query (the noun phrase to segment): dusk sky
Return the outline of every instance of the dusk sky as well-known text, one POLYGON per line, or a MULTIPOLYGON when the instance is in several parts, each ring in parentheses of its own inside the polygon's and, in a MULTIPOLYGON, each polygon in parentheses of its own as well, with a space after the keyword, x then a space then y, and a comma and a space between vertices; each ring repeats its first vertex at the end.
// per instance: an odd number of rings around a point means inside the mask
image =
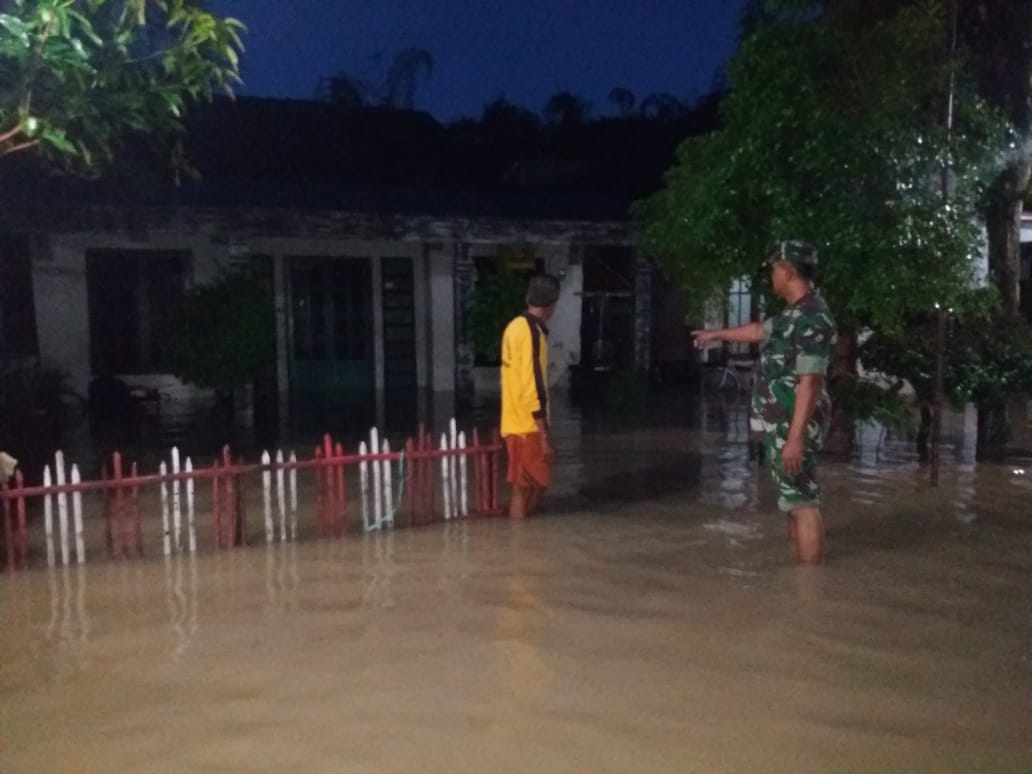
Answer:
POLYGON ((595 114, 612 112, 606 96, 615 85, 631 89, 640 99, 652 92, 667 92, 683 98, 706 93, 718 68, 734 49, 742 0, 211 0, 212 8, 243 20, 249 28, 243 65, 246 95, 311 98, 320 76, 343 70, 356 73, 371 72, 369 58, 382 51, 385 65, 399 49, 414 46, 430 50, 436 63, 432 78, 416 92, 417 106, 443 119, 478 115, 483 104, 500 95, 537 112, 555 91, 572 90, 591 102, 595 114))

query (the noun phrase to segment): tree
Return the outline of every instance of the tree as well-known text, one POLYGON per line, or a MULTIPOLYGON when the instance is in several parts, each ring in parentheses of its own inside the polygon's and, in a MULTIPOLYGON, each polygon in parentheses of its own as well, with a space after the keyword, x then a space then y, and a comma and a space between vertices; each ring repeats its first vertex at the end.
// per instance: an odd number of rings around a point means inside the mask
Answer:
POLYGON ((663 93, 648 94, 642 101, 640 107, 642 117, 657 120, 670 120, 678 117, 686 112, 685 104, 672 95, 663 93))
POLYGON ((8 0, 0 16, 0 159, 34 150, 61 170, 88 174, 100 171, 113 159, 124 136, 135 133, 161 139, 182 132, 182 115, 192 103, 209 99, 217 88, 230 94, 239 81, 238 57, 243 48, 240 38, 243 25, 235 19, 219 17, 186 0, 8 0))
MULTIPOLYGON (((1013 394, 1032 393, 1032 328, 1026 323, 1009 319, 998 312, 999 297, 991 288, 964 295, 951 311, 950 333, 946 340, 946 352, 943 383, 946 398, 957 408, 972 402, 979 406, 978 457, 982 459, 997 454, 1007 440, 1006 405, 1013 394)), ((931 424, 931 405, 934 400, 934 377, 936 370, 936 314, 925 314, 909 319, 905 331, 877 332, 865 341, 861 348, 862 360, 867 367, 907 381, 913 388, 922 414, 922 428, 918 438, 919 450, 925 455, 931 424)))
POLYGON ((635 94, 629 89, 622 87, 615 87, 610 92, 607 99, 616 107, 619 117, 624 118, 629 118, 634 116, 637 102, 635 94))
POLYGON ((189 295, 184 306, 182 323, 170 347, 173 373, 185 382, 216 390, 216 406, 227 428, 232 424, 234 391, 252 381, 271 353, 275 340, 275 318, 270 290, 265 284, 244 274, 230 273, 209 284, 197 286, 189 295))
POLYGON ((324 101, 351 108, 362 107, 370 103, 370 87, 366 82, 355 76, 345 72, 340 72, 334 75, 321 78, 316 90, 316 97, 324 101))
MULTIPOLYGON (((1032 4, 1027 0, 943 0, 945 14, 956 18, 943 21, 966 60, 980 96, 1002 114, 1010 123, 1011 136, 998 149, 993 182, 985 203, 985 215, 990 273, 1001 294, 1001 314, 1012 321, 1019 317, 1020 219, 1023 198, 1032 177, 1032 4)), ((918 5, 922 0, 825 0, 820 4, 826 14, 833 14, 851 24, 866 23, 891 17, 902 5, 918 5)), ((743 27, 760 23, 769 16, 769 3, 753 0, 743 17, 743 27)), ((781 4, 795 7, 815 4, 782 0, 781 4)))
POLYGON ((561 91, 551 96, 544 106, 542 113, 547 123, 553 126, 573 128, 582 125, 588 120, 591 110, 590 104, 578 96, 568 91, 561 91))
POLYGON ((320 79, 316 89, 316 98, 351 107, 379 106, 402 110, 413 110, 415 103, 415 96, 420 80, 428 80, 432 75, 435 62, 432 54, 424 49, 410 46, 396 54, 386 72, 383 72, 381 55, 371 56, 369 67, 374 73, 365 77, 344 71, 320 79))
POLYGON ((407 48, 400 52, 392 62, 385 81, 385 103, 397 109, 413 110, 415 94, 420 78, 429 79, 432 75, 434 67, 434 58, 428 51, 418 48, 407 48))
POLYGON ((723 131, 683 143, 664 190, 638 206, 644 244, 696 302, 719 295, 735 278, 755 275, 762 254, 779 238, 804 238, 816 243, 821 254, 820 282, 840 325, 840 350, 835 375, 855 372, 857 329, 868 326, 881 330, 900 330, 910 316, 948 302, 968 288, 979 243, 979 210, 1005 130, 1003 119, 979 97, 973 74, 948 56, 946 11, 937 0, 923 0, 870 22, 841 13, 822 13, 815 3, 781 4, 772 18, 744 41, 729 67, 730 94, 722 107, 723 131), (955 170, 949 207, 943 205, 940 173, 947 143, 944 119, 951 74, 955 85, 955 123, 948 150, 955 170))

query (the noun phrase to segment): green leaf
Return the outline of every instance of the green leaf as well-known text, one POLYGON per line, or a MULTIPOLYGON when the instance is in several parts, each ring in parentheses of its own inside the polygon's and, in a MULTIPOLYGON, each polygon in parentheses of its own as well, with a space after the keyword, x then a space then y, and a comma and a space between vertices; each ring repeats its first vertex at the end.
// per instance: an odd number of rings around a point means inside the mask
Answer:
POLYGON ((30 36, 31 29, 28 24, 19 18, 9 14, 0 14, 0 27, 2 27, 15 37, 21 45, 28 47, 31 45, 30 36))
POLYGON ((55 149, 67 155, 76 155, 78 150, 74 143, 69 140, 65 131, 52 127, 46 127, 40 133, 41 139, 52 146, 55 149))

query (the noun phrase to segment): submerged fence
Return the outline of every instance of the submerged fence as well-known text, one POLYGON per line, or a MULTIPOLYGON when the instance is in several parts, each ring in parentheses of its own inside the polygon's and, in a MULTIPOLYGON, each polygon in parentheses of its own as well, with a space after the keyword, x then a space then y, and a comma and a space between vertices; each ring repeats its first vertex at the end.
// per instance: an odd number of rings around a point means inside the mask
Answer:
POLYGON ((225 447, 209 467, 196 467, 190 457, 183 458, 175 447, 152 475, 141 475, 135 462, 128 465, 117 451, 104 463, 98 480, 83 480, 79 467, 56 451, 53 464, 45 466, 40 486, 26 486, 21 470, 1 488, 6 569, 27 568, 41 537, 48 566, 86 563, 88 550, 101 540, 108 557, 141 557, 157 526, 157 519, 145 520, 145 514, 160 514, 160 542, 162 554, 196 553, 204 544, 197 522, 205 516, 211 519, 211 547, 215 550, 231 549, 263 536, 266 543, 293 541, 312 531, 320 538, 341 536, 354 528, 370 531, 499 513, 499 480, 502 446, 496 432, 484 443, 475 428, 468 440, 453 419, 435 447, 430 433, 422 427, 396 451, 375 427, 352 455, 327 434, 309 459, 299 459, 295 452, 264 452, 259 463, 247 463, 225 447), (261 510, 263 532, 252 536, 248 516, 250 510, 261 510), (315 520, 306 524, 300 513, 315 520))

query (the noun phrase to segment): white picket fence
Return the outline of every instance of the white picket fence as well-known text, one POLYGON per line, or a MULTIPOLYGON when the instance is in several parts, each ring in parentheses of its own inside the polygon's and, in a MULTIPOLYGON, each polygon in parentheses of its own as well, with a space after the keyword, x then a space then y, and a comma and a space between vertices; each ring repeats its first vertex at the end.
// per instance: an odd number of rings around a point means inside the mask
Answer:
MULTIPOLYGON (((159 486, 163 554, 197 553, 197 482, 220 474, 217 468, 196 470, 190 457, 182 459, 178 447, 172 447, 167 461, 160 462, 158 475, 120 480, 110 485, 124 488, 135 485, 155 483, 159 486)), ((53 465, 45 465, 43 473, 43 490, 55 488, 56 492, 43 494, 45 535, 48 566, 67 565, 73 561, 82 565, 86 560, 86 548, 82 491, 68 488, 81 486, 82 480, 78 465, 68 466, 62 451, 56 451, 53 465)), ((406 487, 411 485, 411 470, 403 449, 394 460, 376 458, 391 454, 391 443, 372 427, 368 439, 358 446, 358 457, 373 457, 358 462, 362 529, 366 532, 391 529, 403 501, 406 487)), ((259 466, 242 466, 248 470, 260 471, 265 543, 297 540, 299 518, 298 458, 295 453, 276 450, 274 454, 264 450, 259 466)), ((466 433, 458 431, 456 420, 452 418, 446 432, 442 433, 434 461, 439 468, 444 520, 469 516, 469 478, 466 433)))

